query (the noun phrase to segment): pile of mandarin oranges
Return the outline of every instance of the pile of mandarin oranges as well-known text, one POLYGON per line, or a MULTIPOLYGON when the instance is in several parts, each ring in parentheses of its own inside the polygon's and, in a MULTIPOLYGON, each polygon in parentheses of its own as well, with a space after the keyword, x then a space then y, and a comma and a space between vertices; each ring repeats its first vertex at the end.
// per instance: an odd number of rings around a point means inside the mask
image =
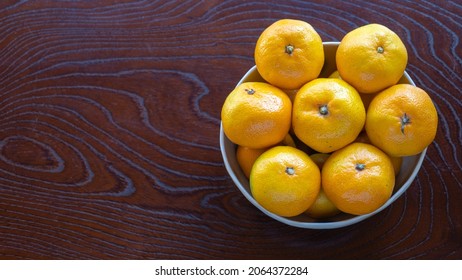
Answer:
POLYGON ((244 82, 229 93, 223 105, 221 114, 223 133, 237 146, 236 157, 243 172, 249 180, 251 194, 260 205, 272 213, 285 217, 308 215, 316 219, 325 219, 342 212, 354 215, 360 215, 370 213, 381 207, 392 195, 403 158, 421 153, 435 138, 438 121, 437 111, 429 95, 421 88, 400 82, 408 62, 408 54, 405 46, 398 35, 388 28, 379 24, 370 24, 359 27, 347 33, 341 41, 335 54, 336 70, 327 77, 319 77, 325 61, 322 39, 314 28, 304 20, 282 19, 273 23, 262 32, 256 43, 254 55, 256 67, 265 82, 244 82))

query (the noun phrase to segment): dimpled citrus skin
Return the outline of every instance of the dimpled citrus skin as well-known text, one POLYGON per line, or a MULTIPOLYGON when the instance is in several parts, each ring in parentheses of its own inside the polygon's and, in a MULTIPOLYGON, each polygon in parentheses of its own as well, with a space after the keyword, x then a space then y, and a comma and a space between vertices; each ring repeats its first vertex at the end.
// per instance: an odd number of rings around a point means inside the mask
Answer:
POLYGON ((319 193, 315 201, 305 213, 312 218, 321 219, 332 217, 340 213, 341 212, 328 198, 322 188, 321 188, 319 193))
MULTIPOLYGON (((398 175, 401 169, 402 164, 403 160, 403 157, 397 157, 388 155, 392 163, 394 168, 395 176, 398 175)), ((370 144, 372 144, 367 135, 366 131, 363 130, 358 136, 354 142, 370 144)))
POLYGON ((388 154, 395 157, 409 156, 417 154, 423 151, 434 139, 437 133, 438 117, 436 109, 429 95, 423 90, 415 86, 407 84, 399 84, 386 89, 379 93, 372 101, 368 109, 365 128, 370 141, 388 154))
MULTIPOLYGON (((247 147, 241 146, 237 146, 236 153, 236 158, 239 165, 245 176, 248 178, 250 177, 250 173, 253 165, 256 160, 263 152, 267 151, 271 147, 259 149, 255 149, 247 147)), ((297 147, 292 137, 288 133, 286 137, 277 145, 297 147)))
POLYGON ((320 73, 324 63, 324 51, 321 38, 312 26, 308 23, 303 21, 290 19, 282 19, 274 23, 264 30, 257 41, 254 54, 255 61, 258 71, 265 80, 274 85, 283 89, 296 89, 311 80, 317 78, 320 73))
POLYGON ((384 204, 391 197, 395 183, 395 176, 393 166, 388 156, 378 148, 372 145, 363 143, 353 143, 335 152, 328 158, 323 167, 322 172, 322 187, 327 196, 334 204, 337 208, 346 213, 356 215, 360 215, 370 213, 374 211, 384 204))
POLYGON ((277 146, 263 153, 255 162, 251 171, 250 180, 250 188, 252 195, 257 202, 263 207, 274 214, 286 217, 297 216, 307 210, 314 202, 320 190, 321 180, 320 171, 317 165, 312 161, 308 155, 296 148, 288 146, 277 146))
POLYGON ((239 165, 245 176, 248 178, 250 177, 250 173, 253 165, 257 158, 262 154, 270 148, 254 149, 242 146, 238 146, 236 152, 236 158, 239 165))
MULTIPOLYGON (((367 94, 359 92, 357 93, 359 93, 364 106, 367 111, 367 109, 370 103, 375 96, 376 94, 371 93, 367 94)), ((339 70, 335 70, 329 77, 330 78, 336 78, 341 79, 340 75, 338 71, 339 70)))
POLYGON ((240 84, 229 94, 224 103, 222 109, 221 114, 223 129, 226 136, 234 143, 243 146, 253 148, 264 148, 272 146, 282 141, 286 136, 290 128, 292 103, 287 95, 281 90, 269 84, 260 82, 250 82, 240 84))
MULTIPOLYGON (((320 191, 315 201, 305 213, 309 216, 313 218, 319 219, 328 218, 337 215, 340 211, 327 197, 321 186, 320 191)), ((325 162, 330 155, 330 154, 315 153, 309 156, 321 170, 325 162)))
POLYGON ((398 35, 385 26, 378 24, 369 24, 357 28, 346 34, 340 43, 336 55, 336 62, 339 73, 342 78, 357 89, 360 93, 375 93, 384 89, 397 83, 404 73, 407 63, 408 57, 406 48, 398 35))
POLYGON ((293 107, 292 126, 297 137, 307 145, 318 152, 325 153, 329 153, 339 149, 354 141, 363 128, 366 116, 364 107, 360 97, 357 91, 343 80, 332 78, 318 78, 304 85, 296 95, 293 107))

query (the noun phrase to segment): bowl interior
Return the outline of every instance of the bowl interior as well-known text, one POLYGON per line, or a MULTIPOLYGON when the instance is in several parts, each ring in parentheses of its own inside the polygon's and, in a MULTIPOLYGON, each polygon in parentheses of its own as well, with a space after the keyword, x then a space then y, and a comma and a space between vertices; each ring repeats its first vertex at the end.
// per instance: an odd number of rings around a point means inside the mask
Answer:
MULTIPOLYGON (((387 207, 403 194, 411 184, 418 172, 421 166, 426 153, 426 149, 421 153, 414 156, 404 157, 401 168, 396 180, 394 191, 390 199, 381 207, 375 211, 365 215, 355 216, 343 213, 328 219, 317 220, 303 214, 295 217, 287 218, 276 215, 268 211, 260 205, 255 200, 251 195, 249 182, 243 173, 236 159, 236 148, 238 147, 225 136, 221 125, 220 130, 220 146, 225 166, 233 181, 246 198, 256 207, 262 212, 276 220, 289 225, 302 228, 323 229, 339 228, 357 223, 381 211, 387 207)), ((324 42, 325 59, 325 63, 320 75, 320 77, 328 77, 332 72, 336 70, 335 55, 339 42, 324 42)), ((253 81, 265 81, 258 72, 256 66, 253 66, 238 83, 253 81)), ((409 75, 405 72, 399 83, 405 83, 415 85, 409 75)))

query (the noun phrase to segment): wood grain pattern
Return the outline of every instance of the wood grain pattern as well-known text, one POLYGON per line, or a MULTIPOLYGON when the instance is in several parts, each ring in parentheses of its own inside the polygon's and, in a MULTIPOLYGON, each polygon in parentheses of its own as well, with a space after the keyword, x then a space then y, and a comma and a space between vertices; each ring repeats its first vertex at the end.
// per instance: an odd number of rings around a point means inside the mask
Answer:
POLYGON ((462 3, 457 1, 361 1, 180 1, 106 0, 92 1, 9 1, 0 2, 0 259, 357 259, 462 259, 462 128, 461 57, 462 3), (253 48, 260 32, 278 18, 296 18, 308 21, 317 29, 324 41, 338 41, 352 28, 372 22, 385 24, 401 36, 409 51, 408 71, 416 84, 432 96, 440 117, 438 135, 429 149, 421 171, 409 190, 387 210, 355 226, 325 231, 292 228, 269 219, 252 206, 235 187, 225 170, 220 153, 218 139, 221 105, 229 92, 241 77, 253 64, 253 48))

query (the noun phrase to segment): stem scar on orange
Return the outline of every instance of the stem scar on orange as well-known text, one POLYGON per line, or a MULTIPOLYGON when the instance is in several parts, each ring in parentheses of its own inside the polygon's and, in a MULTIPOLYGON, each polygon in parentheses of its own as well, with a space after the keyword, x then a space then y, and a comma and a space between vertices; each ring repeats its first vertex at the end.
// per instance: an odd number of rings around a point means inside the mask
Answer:
MULTIPOLYGON (((397 157, 388 155, 392 163, 394 168, 395 175, 396 177, 399 173, 400 172, 403 160, 403 157, 397 157)), ((372 144, 367 135, 366 131, 362 131, 358 136, 354 142, 370 144, 372 144)))
MULTIPOLYGON (((254 163, 258 157, 266 151, 272 147, 258 149, 254 149, 247 147, 242 146, 238 146, 236 152, 236 158, 239 165, 244 174, 248 178, 250 178, 250 173, 254 163)), ((288 133, 286 136, 278 145, 296 147, 296 145, 292 137, 288 133)))
POLYGON ((357 89, 360 93, 375 93, 384 89, 397 83, 403 75, 407 64, 408 57, 406 48, 398 35, 387 27, 379 24, 369 24, 357 28, 346 34, 340 43, 336 55, 336 62, 339 73, 342 78, 357 89))
POLYGON ((358 93, 354 88, 344 81, 336 78, 318 78, 304 85, 298 92, 295 98, 293 106, 292 125, 296 136, 307 145, 318 152, 325 153, 329 153, 339 149, 354 141, 364 126, 366 115, 364 106, 358 93))
POLYGON ((438 117, 436 109, 429 95, 423 90, 415 86, 407 84, 398 84, 387 89, 379 93, 372 101, 368 109, 366 120, 366 131, 371 143, 392 156, 398 157, 415 155, 423 151, 434 139, 436 135, 438 122, 438 117))
POLYGON ((255 61, 258 71, 265 80, 274 85, 283 89, 296 89, 309 81, 318 77, 322 69, 324 62, 324 51, 321 38, 314 28, 309 23, 299 20, 287 19, 283 19, 273 23, 262 32, 257 41, 254 54, 255 61))
POLYGON ((283 140, 288 133, 290 128, 292 104, 285 92, 269 84, 260 82, 249 82, 238 85, 227 97, 222 108, 221 114, 223 129, 226 136, 234 143, 238 145, 257 149, 269 147, 277 144, 283 140))
POLYGON ((252 195, 257 202, 268 211, 280 216, 291 217, 304 213, 314 202, 319 192, 321 183, 321 178, 320 171, 317 165, 311 160, 309 156, 300 150, 289 146, 278 146, 270 149, 262 154, 255 162, 251 171, 250 180, 250 188, 252 195))
POLYGON ((384 204, 391 196, 395 183, 395 178, 394 169, 389 157, 382 151, 373 145, 362 143, 353 143, 335 152, 328 158, 323 167, 322 172, 322 187, 327 196, 334 204, 337 208, 346 213, 356 215, 360 215, 370 213, 374 211, 384 204))

